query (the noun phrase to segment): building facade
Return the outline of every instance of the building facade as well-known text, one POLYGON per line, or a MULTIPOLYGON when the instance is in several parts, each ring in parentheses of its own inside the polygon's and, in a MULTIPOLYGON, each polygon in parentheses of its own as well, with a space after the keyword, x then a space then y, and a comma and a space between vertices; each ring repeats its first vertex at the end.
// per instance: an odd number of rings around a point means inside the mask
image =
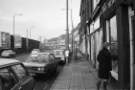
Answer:
POLYGON ((72 32, 72 48, 73 56, 76 57, 77 57, 77 55, 78 49, 80 51, 79 43, 80 39, 79 41, 80 37, 79 39, 79 33, 80 23, 76 26, 77 27, 73 29, 72 32))
POLYGON ((89 53, 90 58, 89 59, 92 63, 95 68, 97 67, 97 60, 96 58, 99 52, 102 47, 104 42, 109 42, 110 44, 109 48, 113 57, 112 64, 112 71, 111 73, 114 78, 118 81, 120 85, 119 85, 121 89, 129 89, 134 90, 135 88, 134 84, 135 82, 135 58, 134 54, 135 50, 134 46, 135 46, 134 42, 135 40, 135 16, 134 12, 135 8, 135 0, 82 0, 81 3, 81 7, 80 12, 86 13, 90 13, 88 14, 84 14, 84 16, 80 15, 83 19, 85 16, 85 23, 82 19, 81 21, 83 23, 82 26, 80 27, 86 27, 87 29, 85 30, 89 38, 89 39, 86 38, 88 42, 89 40, 89 46, 88 46, 86 47, 88 50, 88 47, 90 48, 89 53), (85 3, 82 2, 89 2, 89 4, 85 3), (88 19, 88 23, 86 22, 88 19), (83 25, 83 24, 87 24, 85 25, 83 25))

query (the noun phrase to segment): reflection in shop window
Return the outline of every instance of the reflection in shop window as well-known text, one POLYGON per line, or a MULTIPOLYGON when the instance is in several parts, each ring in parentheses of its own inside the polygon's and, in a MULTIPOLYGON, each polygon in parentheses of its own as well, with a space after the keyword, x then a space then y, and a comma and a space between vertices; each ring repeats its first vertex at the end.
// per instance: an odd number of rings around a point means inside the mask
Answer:
POLYGON ((111 37, 111 42, 116 42, 117 40, 117 29, 116 16, 113 16, 110 20, 110 25, 111 37))
POLYGON ((109 20, 107 20, 106 23, 106 42, 109 42, 110 31, 109 27, 110 23, 109 25, 109 20))

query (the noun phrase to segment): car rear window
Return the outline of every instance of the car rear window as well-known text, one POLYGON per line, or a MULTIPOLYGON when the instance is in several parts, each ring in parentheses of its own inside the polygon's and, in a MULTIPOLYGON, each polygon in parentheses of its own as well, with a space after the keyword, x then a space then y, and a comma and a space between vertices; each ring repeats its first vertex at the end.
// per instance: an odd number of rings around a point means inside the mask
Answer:
POLYGON ((55 51, 55 55, 63 55, 63 51, 55 51))
POLYGON ((27 58, 26 62, 30 62, 41 63, 49 63, 49 58, 48 54, 44 53, 40 54, 39 53, 38 57, 28 57, 28 60, 27 58))
POLYGON ((11 67, 18 77, 19 79, 23 79, 26 75, 27 76, 26 70, 24 68, 21 64, 17 64, 19 65, 15 65, 11 67))
POLYGON ((16 78, 14 74, 11 70, 12 69, 7 68, 4 68, 0 69, 0 78, 2 85, 3 89, 1 90, 5 89, 3 90, 10 90, 12 87, 13 89, 13 87, 17 82, 16 78))

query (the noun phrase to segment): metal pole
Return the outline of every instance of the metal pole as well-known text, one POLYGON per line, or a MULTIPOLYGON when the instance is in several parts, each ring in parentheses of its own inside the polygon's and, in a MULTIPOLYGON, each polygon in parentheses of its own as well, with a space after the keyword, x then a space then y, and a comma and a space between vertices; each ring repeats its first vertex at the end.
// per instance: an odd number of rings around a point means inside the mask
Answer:
MULTIPOLYGON (((23 15, 20 13, 18 14, 14 14, 13 17, 13 38, 15 41, 15 17, 18 15, 19 16, 23 15)), ((13 48, 14 50, 14 45, 13 48)))
POLYGON ((29 46, 28 35, 28 28, 26 31, 26 42, 27 54, 29 51, 29 46))
MULTIPOLYGON (((74 59, 74 37, 73 33, 75 32, 72 32, 72 57, 73 61, 74 59)), ((71 9, 71 21, 72 27, 72 31, 74 30, 73 20, 72 13, 72 7, 71 9)))
POLYGON ((13 37, 15 34, 15 14, 13 17, 13 37))
MULTIPOLYGON (((12 25, 13 29, 13 42, 15 42, 15 14, 13 17, 13 27, 12 25)), ((14 43, 12 48, 14 51, 15 45, 14 44, 16 43, 14 43)))
POLYGON ((69 34, 68 21, 68 0, 66 0, 66 25, 67 23, 66 27, 67 31, 66 29, 66 49, 69 50, 69 34))
POLYGON ((30 29, 30 39, 31 37, 31 27, 30 29))

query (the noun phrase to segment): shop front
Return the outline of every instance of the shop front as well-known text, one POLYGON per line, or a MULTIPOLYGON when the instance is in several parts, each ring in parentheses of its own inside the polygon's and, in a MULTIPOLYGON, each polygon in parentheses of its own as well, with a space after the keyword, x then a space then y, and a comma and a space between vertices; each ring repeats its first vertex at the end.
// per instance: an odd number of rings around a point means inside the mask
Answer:
POLYGON ((100 18, 98 17, 94 22, 90 24, 90 40, 91 38, 90 42, 91 46, 90 44, 91 48, 90 46, 91 50, 90 48, 91 52, 90 50, 91 54, 91 57, 90 55, 92 63, 95 68, 97 69, 98 68, 97 57, 98 54, 102 47, 103 39, 103 31, 101 27, 100 29, 100 18))
POLYGON ((89 26, 90 28, 90 53, 91 61, 93 64, 93 66, 97 67, 97 58, 96 58, 104 42, 109 42, 110 44, 109 49, 112 55, 112 69, 111 74, 113 78, 117 81, 119 85, 122 90, 125 89, 135 90, 135 57, 134 59, 135 55, 134 53, 135 51, 134 45, 135 46, 134 42, 135 40, 135 0, 93 0, 93 10, 92 21, 89 26))
POLYGON ((128 15, 129 9, 129 4, 127 3, 119 3, 119 1, 111 0, 113 1, 107 2, 106 1, 106 5, 105 3, 102 8, 104 11, 101 16, 101 23, 102 23, 101 27, 103 27, 103 41, 105 42, 109 42, 111 44, 109 48, 112 55, 112 69, 111 74, 114 79, 119 82, 120 85, 119 85, 121 89, 130 89, 131 87, 131 64, 130 66, 131 62, 131 58, 134 56, 130 56, 134 53, 131 50, 133 49, 131 43, 133 43, 131 39, 131 35, 130 34, 131 32, 129 28, 130 25, 129 20, 129 13, 128 15))

